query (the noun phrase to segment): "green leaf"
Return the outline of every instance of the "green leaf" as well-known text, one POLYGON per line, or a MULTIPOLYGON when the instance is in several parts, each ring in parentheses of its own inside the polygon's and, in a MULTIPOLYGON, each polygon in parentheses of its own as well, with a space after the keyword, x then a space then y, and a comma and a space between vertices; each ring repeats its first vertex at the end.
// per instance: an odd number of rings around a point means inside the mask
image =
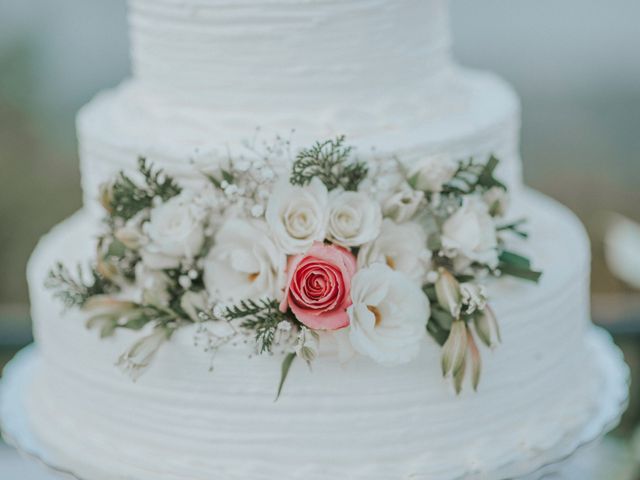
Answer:
POLYGON ((531 268, 531 263, 528 258, 513 252, 505 250, 500 254, 499 259, 501 263, 513 265, 520 268, 531 268))
POLYGON ((530 281, 537 282, 541 279, 542 273, 531 268, 531 263, 529 259, 523 256, 510 251, 503 251, 499 257, 500 263, 498 268, 503 274, 530 281))
POLYGON ((493 187, 498 187, 507 190, 506 185, 498 180, 494 177, 495 171, 500 161, 496 157, 492 155, 485 166, 478 178, 476 185, 484 187, 485 189, 489 189, 493 187))
POLYGON ((438 306, 432 306, 432 310, 431 319, 437 323, 439 327, 446 331, 450 331, 452 324, 454 320, 450 313, 444 310, 438 306))
POLYGON ((296 353, 288 353, 285 357, 282 364, 281 371, 281 377, 277 393, 275 400, 276 402, 280 398, 284 385, 290 370, 292 364, 296 357, 296 353))
POLYGON ((499 268, 503 275, 507 275, 518 278, 538 283, 543 274, 542 272, 533 270, 529 268, 524 268, 520 267, 510 264, 500 264, 498 268, 499 268))
POLYGON ((222 190, 222 186, 220 181, 212 175, 208 174, 204 174, 207 179, 218 189, 222 190))
POLYGON ((122 242, 115 240, 110 243, 106 253, 107 256, 120 258, 124 256, 127 250, 126 246, 122 242))
POLYGON ((516 235, 526 239, 530 236, 527 232, 523 231, 519 228, 527 223, 527 219, 521 219, 511 223, 500 226, 496 229, 499 231, 510 231, 516 235))
POLYGON ((221 172, 222 174, 223 180, 230 184, 234 183, 234 177, 232 173, 228 171, 223 169, 221 172))
POLYGON ((427 331, 431 336, 438 344, 441 347, 443 347, 447 340, 449 335, 449 331, 443 328, 435 321, 429 321, 427 325, 427 331))

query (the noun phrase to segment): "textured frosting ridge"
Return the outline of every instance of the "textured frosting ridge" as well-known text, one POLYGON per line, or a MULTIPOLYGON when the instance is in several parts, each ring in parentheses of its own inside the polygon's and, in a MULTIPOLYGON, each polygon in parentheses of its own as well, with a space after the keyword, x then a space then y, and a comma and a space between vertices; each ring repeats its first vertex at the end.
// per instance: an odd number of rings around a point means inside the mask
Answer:
POLYGON ((378 102, 383 97, 399 98, 410 92, 426 91, 450 63, 448 21, 445 0, 306 0, 130 0, 130 18, 134 77, 146 88, 167 97, 180 99, 190 104, 235 110, 249 107, 255 110, 288 109, 310 113, 328 104, 341 104, 356 107, 378 102))
POLYGON ((81 314, 67 313, 61 319, 49 294, 40 287, 47 266, 56 258, 71 261, 91 255, 92 247, 85 242, 96 224, 85 211, 61 226, 42 242, 29 267, 37 340, 44 360, 32 388, 31 421, 39 435, 66 455, 70 454, 108 472, 116 463, 123 478, 148 479, 208 479, 213 471, 225 478, 327 478, 342 477, 358 479, 423 478, 451 479, 532 455, 552 445, 592 413, 595 384, 590 373, 583 333, 589 324, 588 297, 589 248, 585 233, 575 218, 562 207, 538 195, 527 194, 515 209, 529 213, 535 235, 530 252, 547 274, 538 288, 518 281, 502 281, 493 285, 494 307, 502 323, 504 342, 495 352, 484 352, 485 375, 478 394, 467 389, 459 398, 441 377, 438 348, 424 348, 418 360, 399 368, 382 368, 363 358, 343 366, 337 361, 333 344, 323 338, 323 349, 312 374, 301 364, 293 368, 286 392, 277 403, 273 402, 279 367, 278 358, 249 358, 250 350, 241 344, 223 348, 216 359, 214 372, 209 372, 210 356, 193 345, 196 332, 185 330, 159 353, 153 368, 135 384, 113 366, 114 360, 135 336, 125 332, 106 342, 84 328, 81 314), (153 459, 163 458, 161 468, 153 459))

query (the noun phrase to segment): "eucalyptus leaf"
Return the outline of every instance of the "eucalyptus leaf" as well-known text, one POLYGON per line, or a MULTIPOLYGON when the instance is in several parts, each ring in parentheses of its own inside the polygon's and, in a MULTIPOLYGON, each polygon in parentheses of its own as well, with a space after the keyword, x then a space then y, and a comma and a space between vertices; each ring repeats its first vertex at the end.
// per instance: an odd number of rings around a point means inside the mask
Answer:
POLYGON ((282 364, 281 371, 281 377, 276 397, 275 401, 277 401, 280 397, 285 383, 290 370, 291 366, 297 355, 294 353, 290 353, 285 356, 282 364))
POLYGON ((529 268, 521 267, 511 264, 505 263, 501 263, 498 268, 503 273, 501 274, 510 276, 538 283, 542 276, 542 272, 534 270, 529 268))

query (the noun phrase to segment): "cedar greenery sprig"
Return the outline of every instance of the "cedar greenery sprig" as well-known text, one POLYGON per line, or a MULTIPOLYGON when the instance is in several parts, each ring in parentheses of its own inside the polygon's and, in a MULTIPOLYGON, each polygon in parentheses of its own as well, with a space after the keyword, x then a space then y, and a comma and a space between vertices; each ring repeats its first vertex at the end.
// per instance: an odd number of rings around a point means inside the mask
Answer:
POLYGON ((294 185, 305 186, 314 178, 318 178, 324 183, 328 190, 333 190, 340 187, 348 191, 355 191, 368 174, 368 168, 365 162, 351 160, 352 146, 345 145, 346 137, 340 136, 335 139, 316 143, 310 148, 302 150, 297 156, 293 164, 290 183, 294 185))
POLYGON ((58 262, 50 271, 45 282, 45 287, 54 291, 54 297, 62 301, 66 308, 79 307, 83 307, 89 299, 98 295, 114 292, 116 288, 111 282, 98 273, 95 268, 91 268, 89 274, 89 278, 87 278, 79 264, 75 277, 62 263, 58 262))
POLYGON ((281 312, 279 308, 279 302, 274 299, 263 299, 256 301, 250 299, 242 301, 238 304, 225 308, 223 315, 227 321, 242 320, 241 327, 254 333, 259 354, 271 352, 275 341, 278 328, 281 322, 293 322, 292 318, 289 314, 281 312))
POLYGON ((86 311, 95 310, 99 311, 87 319, 87 329, 98 328, 102 339, 111 336, 119 329, 139 331, 150 324, 170 330, 174 330, 186 317, 170 308, 152 304, 123 301, 108 299, 103 302, 99 296, 86 303, 84 307, 86 311))
POLYGON ((165 201, 181 193, 182 189, 173 178, 164 173, 161 169, 155 169, 147 163, 146 158, 138 158, 138 171, 145 180, 143 185, 138 184, 123 172, 120 173, 114 183, 103 187, 106 191, 102 196, 104 205, 112 217, 128 220, 132 218, 141 211, 151 207, 155 198, 165 201))
MULTIPOLYGON (((242 300, 239 304, 226 308, 223 315, 228 321, 243 320, 241 327, 252 332, 256 341, 257 349, 260 354, 272 352, 278 329, 282 322, 288 322, 292 325, 300 325, 292 315, 280 311, 278 301, 274 299, 262 299, 257 301, 249 300, 242 300)), ((277 401, 280 397, 292 365, 297 355, 294 351, 284 356, 281 368, 281 375, 275 399, 277 401)))
POLYGON ((457 170, 454 175, 452 180, 445 185, 442 192, 443 194, 466 195, 479 191, 485 191, 495 187, 507 191, 507 186, 496 178, 495 173, 496 169, 499 164, 499 159, 492 155, 486 163, 480 163, 473 159, 460 162, 457 170))

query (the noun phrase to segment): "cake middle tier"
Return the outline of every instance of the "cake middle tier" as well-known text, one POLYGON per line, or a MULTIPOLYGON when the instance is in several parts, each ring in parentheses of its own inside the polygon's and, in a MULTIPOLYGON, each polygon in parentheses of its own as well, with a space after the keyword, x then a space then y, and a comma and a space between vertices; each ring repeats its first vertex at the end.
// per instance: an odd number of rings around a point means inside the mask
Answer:
POLYGON ((275 109, 271 111, 239 111, 193 108, 158 97, 136 81, 130 81, 115 90, 101 94, 81 111, 78 121, 78 129, 85 205, 95 209, 100 184, 111 179, 121 170, 135 171, 138 157, 145 157, 178 179, 182 185, 204 180, 194 164, 211 165, 233 156, 250 153, 243 145, 248 142, 257 144, 272 143, 277 135, 290 139, 292 151, 341 135, 347 135, 347 143, 356 147, 356 154, 363 160, 376 157, 396 157, 407 164, 429 155, 448 155, 458 160, 474 157, 482 161, 493 153, 501 159, 498 175, 516 194, 521 185, 521 164, 519 154, 519 103, 516 95, 506 83, 490 74, 457 69, 451 75, 445 90, 410 99, 388 96, 379 104, 373 104, 361 109, 330 107, 319 109, 311 116, 302 116, 285 109, 275 109))

